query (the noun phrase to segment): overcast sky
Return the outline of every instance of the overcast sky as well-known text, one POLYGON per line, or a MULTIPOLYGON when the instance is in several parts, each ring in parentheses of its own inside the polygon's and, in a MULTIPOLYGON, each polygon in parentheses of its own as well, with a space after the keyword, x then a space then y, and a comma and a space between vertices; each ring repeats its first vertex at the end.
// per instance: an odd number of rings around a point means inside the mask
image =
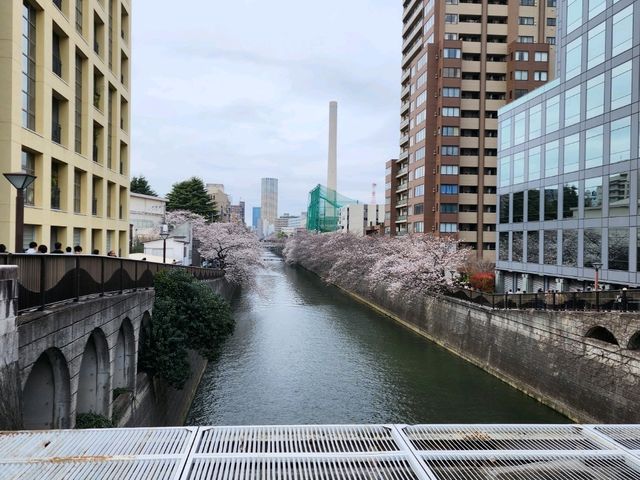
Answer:
POLYGON ((343 195, 369 202, 372 181, 377 183, 378 203, 384 203, 384 161, 398 156, 402 1, 398 0, 273 0, 269 2, 254 0, 137 0, 133 2, 132 175, 145 175, 159 194, 166 194, 174 182, 196 175, 208 183, 223 183, 234 201, 247 201, 247 223, 251 223, 251 206, 259 206, 261 177, 279 178, 279 214, 305 211, 308 192, 318 183, 326 184, 329 100, 339 101, 338 150, 338 189, 343 195))

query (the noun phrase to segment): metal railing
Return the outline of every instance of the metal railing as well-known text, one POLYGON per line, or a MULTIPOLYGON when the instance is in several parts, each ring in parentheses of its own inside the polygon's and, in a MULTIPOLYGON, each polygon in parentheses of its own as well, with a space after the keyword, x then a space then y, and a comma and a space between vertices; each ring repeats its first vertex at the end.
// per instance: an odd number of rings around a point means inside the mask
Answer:
POLYGON ((222 278, 224 274, 223 270, 155 263, 114 257, 92 255, 20 254, 0 254, 0 265, 18 265, 18 312, 35 309, 43 309, 48 305, 68 301, 77 301, 82 297, 93 295, 119 294, 153 287, 154 275, 158 272, 171 269, 183 269, 199 280, 222 278))
POLYGON ((608 290, 581 292, 550 292, 494 294, 463 288, 445 292, 447 296, 469 301, 493 309, 536 310, 581 311, 640 311, 640 290, 608 290))

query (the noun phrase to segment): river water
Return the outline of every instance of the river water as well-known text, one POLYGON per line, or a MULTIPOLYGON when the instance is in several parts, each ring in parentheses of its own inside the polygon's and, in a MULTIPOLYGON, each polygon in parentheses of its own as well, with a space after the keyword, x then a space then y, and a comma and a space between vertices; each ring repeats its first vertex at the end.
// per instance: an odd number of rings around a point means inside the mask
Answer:
POLYGON ((236 321, 235 333, 226 341, 218 360, 209 363, 186 422, 193 425, 397 423, 566 423, 566 418, 490 375, 327 285, 311 273, 284 265, 278 258, 268 255, 268 269, 259 274, 256 287, 243 293, 233 304, 236 321))

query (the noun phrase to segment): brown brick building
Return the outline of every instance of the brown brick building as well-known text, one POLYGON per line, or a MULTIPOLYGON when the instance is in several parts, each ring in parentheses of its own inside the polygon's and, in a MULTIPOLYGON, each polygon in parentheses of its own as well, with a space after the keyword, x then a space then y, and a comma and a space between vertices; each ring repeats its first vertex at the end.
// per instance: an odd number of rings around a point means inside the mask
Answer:
POLYGON ((553 77, 555 32, 555 0, 449 0, 438 2, 434 0, 404 0, 401 91, 400 156, 386 163, 386 231, 392 235, 416 232, 432 232, 457 235, 462 242, 490 260, 495 260, 496 236, 497 111, 501 106, 537 87, 553 77))

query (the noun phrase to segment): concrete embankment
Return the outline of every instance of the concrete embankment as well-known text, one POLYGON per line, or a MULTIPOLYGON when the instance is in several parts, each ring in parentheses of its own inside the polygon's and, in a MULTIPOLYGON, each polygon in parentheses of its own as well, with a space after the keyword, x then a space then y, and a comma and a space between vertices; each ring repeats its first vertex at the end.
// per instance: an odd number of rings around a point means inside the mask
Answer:
POLYGON ((373 293, 362 287, 357 289, 341 287, 345 292, 394 319, 400 323, 578 422, 589 423, 640 423, 640 350, 634 349, 634 336, 640 332, 640 316, 634 313, 494 310, 454 298, 429 296, 413 302, 391 298, 383 288, 373 293), (585 336, 596 327, 603 327, 612 333, 618 345, 585 336))

